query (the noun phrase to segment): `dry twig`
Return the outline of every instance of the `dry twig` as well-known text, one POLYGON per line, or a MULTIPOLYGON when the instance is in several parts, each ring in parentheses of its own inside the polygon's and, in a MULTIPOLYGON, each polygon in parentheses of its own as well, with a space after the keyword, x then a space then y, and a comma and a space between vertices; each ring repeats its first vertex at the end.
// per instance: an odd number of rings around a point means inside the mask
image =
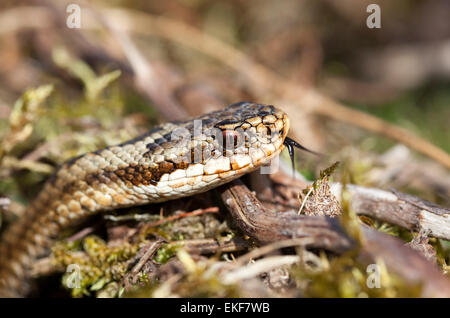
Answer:
MULTIPOLYGON (((262 242, 272 242, 286 238, 294 238, 309 237, 313 239, 311 243, 305 245, 309 247, 319 247, 340 253, 350 250, 356 246, 353 240, 349 238, 342 229, 336 219, 326 217, 300 216, 295 213, 276 213, 267 211, 257 199, 240 180, 236 180, 226 187, 221 188, 221 196, 239 228, 251 237, 262 242)), ((413 283, 422 282, 424 296, 450 297, 450 283, 433 264, 429 263, 424 257, 412 249, 405 246, 403 242, 394 237, 379 232, 362 225, 360 229, 364 235, 364 243, 361 247, 360 256, 367 262, 373 262, 378 258, 383 259, 389 269, 398 274, 408 281, 413 283)))
MULTIPOLYGON (((429 231, 429 235, 435 237, 450 240, 450 209, 435 204, 414 196, 402 193, 395 190, 389 191, 348 184, 345 189, 346 193, 349 195, 348 200, 349 206, 351 210, 360 215, 365 215, 415 231, 425 230, 429 231)), ((293 193, 299 193, 308 185, 305 182, 288 178, 283 172, 279 172, 270 176, 273 182, 278 185, 282 185, 288 189, 293 193)), ((331 193, 337 198, 342 198, 342 184, 338 183, 331 183, 331 193)))
POLYGON ((178 219, 187 217, 192 216, 196 216, 208 213, 218 213, 220 208, 216 207, 209 207, 211 208, 202 209, 198 209, 191 212, 182 213, 177 215, 175 215, 156 221, 157 222, 146 223, 141 230, 141 232, 145 232, 152 227, 155 227, 165 223, 173 221, 178 219))
MULTIPOLYGON (((348 108, 337 102, 320 94, 313 89, 303 87, 297 83, 292 83, 261 65, 251 60, 248 56, 234 48, 183 23, 166 18, 126 9, 100 9, 101 13, 111 19, 119 26, 121 31, 162 37, 200 51, 218 60, 248 78, 250 86, 258 95, 264 96, 264 92, 270 91, 289 100, 294 101, 294 105, 300 105, 302 110, 351 124, 401 142, 439 162, 445 166, 450 168, 450 155, 438 147, 404 129, 400 128, 381 119, 360 111, 348 108), (245 72, 241 71, 245 65, 245 72)), ((42 7, 22 7, 4 11, 0 16, 0 33, 12 32, 25 28, 47 28, 48 24, 37 24, 29 22, 34 20, 47 21, 50 16, 48 10, 42 7), (11 16, 16 17, 11 25, 11 16)), ((85 28, 97 29, 101 27, 92 14, 86 14, 85 28)), ((295 122, 301 122, 300 114, 295 107, 284 108, 295 122)))
MULTIPOLYGON (((432 158, 450 168, 450 155, 438 147, 421 138, 414 135, 406 130, 389 123, 379 118, 347 107, 322 95, 310 88, 303 87, 297 83, 292 83, 250 59, 247 55, 210 36, 199 31, 192 27, 177 21, 162 17, 155 17, 151 15, 131 10, 117 9, 103 9, 102 12, 111 17, 127 31, 148 35, 160 36, 200 51, 215 58, 249 79, 249 83, 258 95, 264 96, 263 91, 272 91, 279 96, 285 97, 299 105, 304 110, 357 126, 398 141, 432 158)), ((294 122, 301 121, 296 119, 297 109, 285 109, 294 120, 294 122)), ((95 28, 95 23, 89 25, 95 28)))

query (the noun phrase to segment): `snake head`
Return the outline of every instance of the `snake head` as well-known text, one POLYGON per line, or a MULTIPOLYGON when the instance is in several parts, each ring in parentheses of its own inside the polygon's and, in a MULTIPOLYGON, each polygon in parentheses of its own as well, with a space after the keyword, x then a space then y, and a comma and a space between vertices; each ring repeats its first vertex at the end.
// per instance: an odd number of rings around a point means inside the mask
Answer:
POLYGON ((287 136, 289 128, 289 120, 287 114, 271 105, 264 105, 247 102, 240 102, 230 106, 219 114, 226 118, 216 123, 214 127, 220 130, 217 140, 219 140, 219 146, 223 154, 229 156, 232 160, 234 156, 241 154, 248 154, 251 159, 254 166, 255 166, 279 153, 286 145, 292 162, 293 171, 295 169, 294 162, 294 147, 317 155, 320 155, 306 148, 287 136))
POLYGON ((214 117, 213 129, 214 145, 220 155, 230 158, 231 164, 234 168, 241 168, 248 164, 252 166, 256 167, 266 162, 275 156, 284 148, 283 144, 289 129, 289 119, 285 113, 271 105, 264 105, 248 102, 242 102, 231 105, 222 111, 216 112, 214 117))
MULTIPOLYGON (((130 142, 131 146, 127 144, 122 147, 138 148, 145 144, 144 152, 140 157, 138 165, 143 166, 145 173, 140 172, 151 184, 157 185, 160 180, 170 180, 176 182, 186 176, 191 183, 206 182, 211 186, 221 183, 256 169, 269 162, 281 152, 286 144, 290 150, 292 145, 286 142, 289 128, 289 119, 285 113, 271 105, 264 105, 247 102, 240 102, 229 106, 225 109, 210 113, 182 122, 168 123, 154 129, 144 136, 130 142)), ((198 186, 192 185, 193 189, 198 186)))

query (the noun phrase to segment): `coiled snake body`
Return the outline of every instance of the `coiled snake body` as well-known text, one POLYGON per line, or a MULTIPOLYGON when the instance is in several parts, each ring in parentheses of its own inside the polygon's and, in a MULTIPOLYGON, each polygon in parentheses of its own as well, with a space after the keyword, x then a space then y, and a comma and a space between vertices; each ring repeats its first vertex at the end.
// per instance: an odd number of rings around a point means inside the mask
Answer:
POLYGON ((21 219, 6 230, 0 242, 0 296, 24 296, 30 291, 30 272, 33 262, 49 253, 52 243, 64 229, 81 222, 90 216, 99 212, 124 207, 165 201, 200 193, 230 181, 261 166, 269 161, 282 150, 289 127, 289 121, 286 114, 272 106, 241 102, 230 106, 220 111, 210 113, 188 121, 162 124, 139 137, 122 144, 105 148, 70 160, 61 165, 47 182, 38 196, 21 219))

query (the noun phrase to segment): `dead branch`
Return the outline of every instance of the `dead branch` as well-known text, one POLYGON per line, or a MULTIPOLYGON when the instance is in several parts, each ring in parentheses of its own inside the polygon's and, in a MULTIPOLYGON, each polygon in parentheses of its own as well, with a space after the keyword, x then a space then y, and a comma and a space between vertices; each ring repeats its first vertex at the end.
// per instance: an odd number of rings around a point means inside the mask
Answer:
MULTIPOLYGON (((179 241, 175 241, 170 243, 178 246, 182 246, 188 253, 196 255, 208 255, 222 253, 243 251, 249 248, 247 241, 238 237, 236 237, 228 240, 220 241, 213 239, 200 239, 179 241)), ((32 277, 38 277, 47 276, 51 274, 61 273, 65 271, 65 266, 56 266, 50 256, 39 260, 33 264, 32 273, 32 277)), ((73 257, 87 259, 88 257, 86 253, 81 251, 72 252, 73 257)), ((154 242, 150 242, 148 246, 153 246, 154 242)), ((150 256, 146 259, 150 258, 150 256)))
POLYGON ((196 216, 201 215, 207 213, 218 213, 220 208, 216 207, 209 207, 211 208, 202 209, 198 209, 194 211, 171 216, 157 221, 156 222, 146 223, 139 232, 145 233, 149 228, 158 226, 165 223, 173 221, 178 219, 187 217, 192 216, 196 216))
MULTIPOLYGON (((262 66, 254 62, 242 53, 207 35, 201 34, 195 29, 165 18, 157 17, 126 10, 100 10, 106 16, 111 16, 120 21, 120 30, 108 27, 117 37, 128 59, 128 63, 116 60, 119 65, 131 65, 135 78, 134 84, 137 91, 141 91, 154 101, 161 113, 169 120, 182 118, 185 114, 178 116, 176 111, 168 111, 172 106, 182 110, 177 103, 173 101, 169 91, 153 71, 126 34, 117 32, 135 32, 147 35, 157 35, 183 44, 216 58, 241 74, 243 64, 254 91, 260 92, 266 89, 296 102, 312 113, 323 115, 367 129, 400 141, 450 167, 450 156, 438 148, 406 131, 367 114, 352 110, 312 90, 286 81, 281 77, 262 66)), ((326 249, 338 253, 349 251, 358 245, 344 231, 337 220, 324 217, 300 216, 292 212, 281 213, 269 212, 239 180, 221 189, 222 198, 238 226, 243 232, 262 243, 275 242, 286 239, 294 239, 297 245, 326 249)), ((344 190, 351 194, 350 207, 359 214, 366 214, 409 229, 429 231, 433 236, 446 239, 450 239, 450 210, 438 206, 418 198, 393 191, 392 192, 355 186, 349 186, 344 190)), ((416 252, 406 246, 399 240, 363 226, 360 230, 364 233, 365 243, 361 248, 360 255, 365 261, 372 262, 381 257, 389 268, 411 282, 423 282, 425 296, 450 296, 450 283, 443 278, 439 271, 416 252)), ((233 241, 223 243, 212 241, 184 243, 185 248, 193 252, 206 253, 233 251, 249 247, 241 242, 233 241)), ((288 111, 295 121, 299 116, 295 107, 289 106, 288 111)), ((97 48, 96 52, 103 56, 106 60, 115 60, 102 50, 97 48)), ((342 190, 337 184, 335 188, 337 198, 341 198, 342 190)), ((292 257, 279 260, 283 262, 292 263, 297 259, 292 257)), ((41 27, 27 22, 26 25, 36 28, 41 27)), ((148 254, 139 268, 149 259, 148 254)), ((0 17, 0 23, 4 16, 4 12, 0 17)), ((88 26, 98 28, 93 23, 88 26)), ((21 11, 13 11, 17 15, 21 11)))
POLYGON ((211 254, 242 251, 248 249, 249 245, 244 239, 237 237, 231 239, 223 241, 219 241, 214 239, 206 239, 186 240, 182 242, 183 246, 189 253, 194 254, 211 254))
POLYGON ((164 242, 163 240, 157 240, 147 244, 140 250, 136 256, 138 260, 138 261, 127 275, 134 276, 136 276, 141 270, 144 265, 153 257, 164 242), (138 255, 141 254, 143 255, 138 255))
POLYGON ((362 227, 366 243, 361 251, 361 258, 372 262, 378 258, 382 259, 388 268, 402 277, 407 281, 415 283, 421 283, 423 288, 422 293, 424 297, 450 297, 450 282, 438 269, 434 264, 430 263, 421 253, 405 245, 404 242, 394 237, 377 231, 371 228, 364 226, 362 227))
MULTIPOLYGON (((418 232, 421 230, 427 231, 430 236, 450 240, 450 209, 440 206, 417 197, 399 192, 395 190, 388 191, 379 189, 353 185, 347 185, 345 190, 349 195, 349 204, 352 211, 359 215, 365 215, 418 232)), ((301 205, 297 198, 297 194, 301 192, 307 186, 306 182, 296 179, 291 178, 279 170, 278 172, 269 176, 276 185, 284 185, 291 195, 289 202, 297 208, 301 205)), ((332 194, 338 199, 342 199, 342 184, 338 183, 333 183, 331 187, 332 194)))
POLYGON ((299 216, 293 212, 277 213, 268 212, 259 201, 248 189, 241 181, 237 180, 219 189, 224 203, 231 213, 233 220, 244 233, 262 243, 266 243, 293 238, 309 238, 312 240, 305 242, 307 247, 324 248, 336 252, 342 252, 349 249, 353 246, 352 240, 347 237, 340 227, 336 219, 328 219, 317 217, 299 216))
MULTIPOLYGON (((289 81, 252 60, 245 54, 212 37, 200 32, 191 26, 163 17, 156 17, 149 14, 123 9, 102 9, 101 11, 110 16, 127 31, 148 35, 160 36, 187 46, 215 58, 249 79, 250 87, 259 95, 263 95, 263 91, 272 91, 279 96, 287 97, 290 101, 295 101, 294 105, 300 105, 303 110, 351 124, 401 142, 406 145, 432 158, 450 168, 450 155, 438 147, 404 129, 400 128, 372 115, 349 108, 335 101, 320 94, 314 90, 289 81), (245 73, 241 70, 245 64, 245 73)), ((295 118, 299 110, 292 106, 291 110, 284 108, 292 118, 294 122, 300 121, 295 118)), ((96 27, 95 21, 89 21, 89 27, 96 27)))
MULTIPOLYGON (((406 194, 393 190, 389 191, 352 185, 348 185, 344 191, 350 192, 350 207, 356 213, 362 215, 367 215, 386 222, 401 226, 407 229, 419 232, 421 230, 429 231, 429 235, 435 237, 450 240, 450 210, 414 196, 406 194)), ((342 193, 342 185, 338 184, 334 184, 332 191, 337 198, 340 198, 342 193)))
MULTIPOLYGON (((377 117, 347 107, 327 97, 308 87, 292 83, 263 66, 251 60, 248 56, 234 48, 189 26, 177 21, 127 9, 101 9, 100 12, 114 20, 116 24, 120 26, 122 31, 162 37, 177 42, 215 58, 249 79, 250 87, 259 95, 264 96, 264 92, 273 92, 279 96, 283 96, 294 102, 290 107, 284 108, 289 114, 294 122, 301 121, 299 111, 294 105, 300 105, 303 110, 351 124, 401 142, 439 162, 445 166, 450 168, 450 155, 438 147, 404 129, 391 124, 377 117), (245 73, 241 70, 245 64, 245 73)), ((42 28, 42 25, 30 23, 21 16, 28 16, 31 10, 34 20, 45 20, 48 15, 47 9, 40 7, 24 7, 13 11, 16 18, 13 24, 13 31, 25 27, 42 28), (43 19, 36 18, 37 15, 43 19)), ((93 14, 86 16, 85 28, 96 29, 100 27, 93 14)), ((10 10, 5 10, 0 16, 0 26, 10 21, 10 10)), ((146 92, 152 99, 153 92, 146 92)), ((142 91, 142 87, 137 87, 137 91, 142 91)), ((10 25, 6 30, 12 31, 10 25)), ((49 27, 45 23, 43 27, 49 27)))
MULTIPOLYGON (((312 238, 312 242, 304 245, 311 247, 318 247, 341 253, 352 249, 357 246, 354 241, 346 235, 336 219, 326 217, 306 216, 298 215, 292 212, 278 213, 267 211, 253 194, 239 179, 219 189, 224 203, 229 210, 238 227, 249 236, 263 243, 273 242, 282 239, 308 237, 312 238)), ((360 229, 364 235, 364 244, 361 248, 360 255, 365 262, 374 262, 377 258, 382 258, 388 268, 410 282, 421 282, 424 287, 423 292, 425 296, 450 296, 450 284, 433 264, 429 263, 424 257, 409 247, 405 246, 403 242, 394 237, 379 232, 362 225, 360 229)))
MULTIPOLYGON (((131 83, 135 90, 154 103, 155 107, 162 116, 167 120, 178 120, 185 119, 188 115, 186 111, 178 105, 168 91, 166 86, 161 83, 150 62, 146 60, 125 32, 114 27, 107 16, 91 8, 89 10, 94 15, 96 20, 101 22, 104 28, 106 28, 117 41, 125 54, 127 60, 122 60, 113 56, 100 46, 92 43, 80 32, 75 29, 68 29, 65 25, 65 13, 51 2, 41 0, 42 7, 24 7, 23 12, 12 9, 11 13, 19 16, 22 14, 26 17, 33 11, 32 15, 42 16, 46 22, 43 27, 56 27, 64 33, 64 37, 74 50, 80 55, 92 61, 99 61, 111 63, 119 67, 126 75, 131 77, 131 83)), ((22 28, 40 28, 32 23, 24 22, 21 26, 14 23, 12 32, 22 28)), ((7 16, 2 22, 3 13, 0 13, 0 25, 11 23, 7 16)))
POLYGON ((134 76, 134 84, 137 89, 142 92, 154 102, 159 112, 168 120, 181 120, 187 118, 188 114, 175 100, 167 87, 158 77, 150 61, 143 56, 126 32, 115 27, 115 23, 106 15, 94 10, 94 14, 98 16, 103 25, 109 30, 114 39, 118 42, 124 53, 128 62, 133 70, 134 76))

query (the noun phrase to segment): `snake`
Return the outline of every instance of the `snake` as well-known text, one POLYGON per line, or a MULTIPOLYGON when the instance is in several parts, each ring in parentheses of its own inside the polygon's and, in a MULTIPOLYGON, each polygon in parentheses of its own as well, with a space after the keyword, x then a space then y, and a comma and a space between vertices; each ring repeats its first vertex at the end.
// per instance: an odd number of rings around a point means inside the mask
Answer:
POLYGON ((26 213, 4 230, 0 243, 0 297, 26 297, 32 289, 33 281, 31 273, 33 264, 42 257, 48 256, 54 243, 69 228, 80 224, 100 212, 121 208, 163 202, 202 193, 238 178, 271 162, 286 146, 292 159, 293 147, 304 148, 287 136, 290 124, 287 114, 274 106, 249 102, 239 102, 222 109, 183 121, 167 122, 153 128, 143 135, 123 143, 83 154, 62 163, 45 183, 37 196, 27 208, 26 213))

